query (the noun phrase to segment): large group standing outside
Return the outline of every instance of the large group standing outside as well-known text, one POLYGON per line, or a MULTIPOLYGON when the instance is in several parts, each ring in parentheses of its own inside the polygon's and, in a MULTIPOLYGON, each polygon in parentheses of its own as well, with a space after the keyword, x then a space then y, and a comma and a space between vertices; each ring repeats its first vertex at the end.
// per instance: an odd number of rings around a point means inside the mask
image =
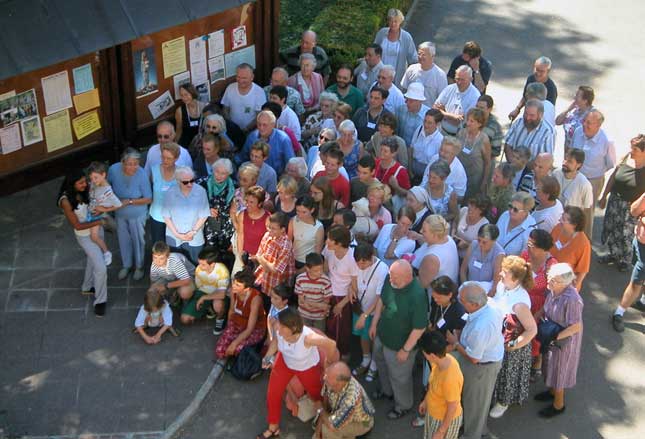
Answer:
POLYGON ((146 344, 160 343, 165 332, 178 336, 173 315, 185 326, 205 317, 213 320, 215 358, 230 365, 247 347, 263 354, 262 368, 271 369, 267 394, 268 425, 258 438, 279 436, 282 396, 297 379, 316 412, 315 438, 354 438, 374 428, 374 399, 393 400, 387 419, 398 419, 414 411, 413 427, 425 426, 425 438, 479 438, 487 432, 487 417, 500 418, 511 405, 522 405, 529 397, 529 386, 542 378, 546 389, 533 398, 547 403, 538 415, 548 418, 565 413, 565 391, 575 386, 581 350, 584 280, 590 269, 594 208, 606 208, 601 239, 610 252, 598 260, 624 272, 633 266, 631 278, 611 321, 616 331, 624 331, 623 315, 632 304, 645 309, 645 134, 633 137, 629 154, 618 158, 610 135, 603 130, 604 114, 594 106, 595 90, 581 84, 566 112, 555 114, 557 90, 549 57, 537 57, 505 132, 486 89, 495 68, 476 41, 468 41, 446 71, 434 63, 437 47, 429 41, 416 45, 411 34, 402 28, 403 14, 394 8, 388 12, 388 25, 378 32, 358 66, 342 65, 334 72, 313 31, 304 32, 300 44, 285 51, 266 88, 255 83, 253 67, 241 63, 220 101, 202 104, 193 85, 182 85, 175 120, 157 124, 157 142, 145 155, 130 147, 112 167, 95 161, 87 170, 72 171, 64 180, 57 201, 88 259, 81 292, 94 295, 94 314, 104 316, 109 298, 107 268, 114 259, 104 240, 104 228, 116 230, 121 264, 118 279, 151 277, 134 328, 146 344), (553 156, 557 126, 564 128, 564 161, 555 169, 553 156), (349 354, 355 342, 362 356, 352 369, 349 354), (417 382, 412 372, 419 359, 423 362, 422 382, 417 382), (369 396, 360 382, 375 382, 377 390, 369 396), (423 401, 414 403, 414 388, 425 388, 423 401), (152 264, 145 267, 146 249, 152 247, 152 264))

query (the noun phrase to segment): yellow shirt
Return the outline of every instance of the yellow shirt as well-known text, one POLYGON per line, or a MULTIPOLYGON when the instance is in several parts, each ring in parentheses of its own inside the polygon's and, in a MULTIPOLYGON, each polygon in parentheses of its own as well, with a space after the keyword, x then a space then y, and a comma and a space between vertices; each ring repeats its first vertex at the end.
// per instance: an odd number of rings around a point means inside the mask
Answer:
POLYGON ((195 283, 198 290, 206 294, 211 294, 217 291, 222 291, 227 289, 229 285, 230 277, 229 271, 225 265, 221 263, 216 263, 214 268, 210 273, 197 267, 195 271, 195 283))
POLYGON ((433 418, 439 420, 443 420, 446 414, 448 402, 458 402, 458 408, 454 415, 453 419, 461 415, 462 411, 461 400, 461 396, 463 385, 463 376, 457 361, 452 355, 448 354, 445 356, 450 359, 450 366, 444 370, 441 370, 437 367, 433 367, 429 380, 428 391, 425 398, 428 414, 433 418))

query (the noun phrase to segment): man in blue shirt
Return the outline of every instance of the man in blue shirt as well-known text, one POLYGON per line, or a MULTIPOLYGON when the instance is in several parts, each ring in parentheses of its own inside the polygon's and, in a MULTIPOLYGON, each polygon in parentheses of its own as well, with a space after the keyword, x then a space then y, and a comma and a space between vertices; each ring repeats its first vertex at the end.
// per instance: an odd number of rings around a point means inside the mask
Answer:
POLYGON ((460 287, 459 299, 465 309, 469 313, 468 320, 462 331, 459 339, 449 330, 446 335, 447 340, 452 346, 454 351, 461 355, 456 355, 459 362, 464 378, 462 401, 464 413, 464 433, 462 437, 466 439, 480 439, 482 435, 487 434, 487 428, 486 424, 492 396, 498 373, 501 368, 504 352, 504 341, 502 333, 503 317, 498 310, 487 304, 488 297, 486 292, 477 282, 466 282, 460 287))
POLYGON ((250 156, 250 146, 259 140, 263 140, 270 145, 270 150, 266 163, 274 169, 277 175, 281 175, 289 159, 294 157, 293 147, 289 136, 281 130, 275 128, 277 117, 272 111, 264 110, 257 115, 257 129, 251 132, 248 136, 242 151, 237 155, 236 160, 238 165, 249 160, 250 156))

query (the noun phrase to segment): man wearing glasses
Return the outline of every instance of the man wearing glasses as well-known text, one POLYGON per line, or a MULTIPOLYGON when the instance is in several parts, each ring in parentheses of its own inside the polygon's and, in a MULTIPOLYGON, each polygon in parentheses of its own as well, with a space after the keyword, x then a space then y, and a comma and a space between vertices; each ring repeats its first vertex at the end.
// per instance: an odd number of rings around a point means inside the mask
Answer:
MULTIPOLYGON (((160 165, 162 160, 160 144, 174 142, 176 136, 174 127, 171 122, 163 121, 157 125, 157 137, 158 143, 150 147, 147 154, 144 169, 150 179, 152 170, 151 169, 153 166, 160 165)), ((186 166, 192 168, 193 164, 189 151, 180 145, 180 154, 178 160, 177 158, 176 166, 186 166)))

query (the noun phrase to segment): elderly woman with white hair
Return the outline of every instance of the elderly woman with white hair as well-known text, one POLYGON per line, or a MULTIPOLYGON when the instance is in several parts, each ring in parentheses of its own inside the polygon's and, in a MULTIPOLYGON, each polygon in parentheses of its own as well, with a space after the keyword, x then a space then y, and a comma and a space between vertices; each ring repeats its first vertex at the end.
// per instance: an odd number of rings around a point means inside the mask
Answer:
POLYGON ((358 161, 364 152, 363 144, 357 137, 357 132, 353 121, 349 120, 344 120, 339 127, 340 136, 338 139, 339 146, 344 155, 343 165, 349 176, 350 180, 357 176, 358 161))
POLYGON ((395 80, 395 84, 399 85, 408 66, 418 62, 418 55, 416 50, 416 46, 411 35, 406 31, 401 28, 405 18, 403 14, 400 10, 392 8, 388 10, 387 17, 388 27, 383 28, 378 31, 375 37, 374 42, 382 47, 382 58, 383 64, 394 66, 396 71, 395 80))
POLYGON ((542 312, 535 316, 539 319, 538 330, 538 337, 546 333, 545 329, 554 323, 560 326, 553 332, 557 333, 552 343, 543 345, 543 361, 542 368, 545 384, 549 389, 534 396, 534 400, 546 402, 553 401, 551 405, 539 411, 540 417, 549 418, 563 413, 565 409, 564 400, 564 391, 575 386, 581 350, 583 330, 582 316, 583 308, 583 300, 575 288, 575 273, 569 264, 563 263, 556 263, 548 270, 548 287, 546 301, 542 312))
POLYGON ((294 178, 298 186, 296 193, 296 198, 299 198, 305 195, 309 194, 310 181, 307 179, 308 171, 307 163, 303 157, 294 157, 289 160, 285 169, 286 174, 294 178))
POLYGON ((123 267, 118 274, 119 281, 125 279, 134 266, 135 270, 133 276, 134 280, 141 280, 144 276, 145 227, 148 211, 148 206, 152 201, 152 191, 149 179, 140 164, 141 153, 132 148, 127 148, 121 157, 121 161, 112 165, 109 169, 108 178, 114 193, 122 201, 122 207, 116 210, 115 215, 117 227, 117 234, 123 267))
POLYGON ((315 56, 310 53, 302 53, 299 60, 301 70, 288 78, 287 85, 296 89, 300 94, 302 102, 307 112, 314 111, 319 108, 319 99, 321 94, 324 90, 324 80, 321 74, 315 72, 317 62, 315 56))
POLYGON ((234 229, 231 217, 236 213, 234 203, 235 187, 231 176, 233 173, 233 166, 231 160, 224 158, 220 158, 212 164, 212 173, 208 179, 202 185, 207 191, 208 202, 210 209, 210 215, 205 224, 204 229, 204 234, 206 245, 217 248, 221 254, 227 253, 230 247, 234 229))
POLYGON ((229 157, 233 154, 235 147, 234 143, 227 133, 227 127, 225 119, 220 114, 212 113, 207 114, 206 110, 198 133, 192 140, 188 149, 195 160, 199 160, 204 137, 208 134, 210 134, 220 138, 220 156, 229 157))
POLYGON ((318 144, 318 136, 323 128, 323 122, 327 119, 333 119, 336 108, 339 102, 338 96, 330 92, 325 91, 320 93, 319 102, 319 110, 309 115, 306 119, 302 127, 301 137, 303 142, 309 145, 314 145, 318 144))
POLYGON ((171 187, 167 192, 163 200, 162 214, 166 227, 166 242, 170 246, 184 252, 186 256, 190 258, 193 263, 197 263, 198 255, 204 244, 203 226, 210 215, 208 200, 206 190, 202 187, 196 184, 193 170, 189 167, 179 166, 175 171, 176 186, 171 187))

